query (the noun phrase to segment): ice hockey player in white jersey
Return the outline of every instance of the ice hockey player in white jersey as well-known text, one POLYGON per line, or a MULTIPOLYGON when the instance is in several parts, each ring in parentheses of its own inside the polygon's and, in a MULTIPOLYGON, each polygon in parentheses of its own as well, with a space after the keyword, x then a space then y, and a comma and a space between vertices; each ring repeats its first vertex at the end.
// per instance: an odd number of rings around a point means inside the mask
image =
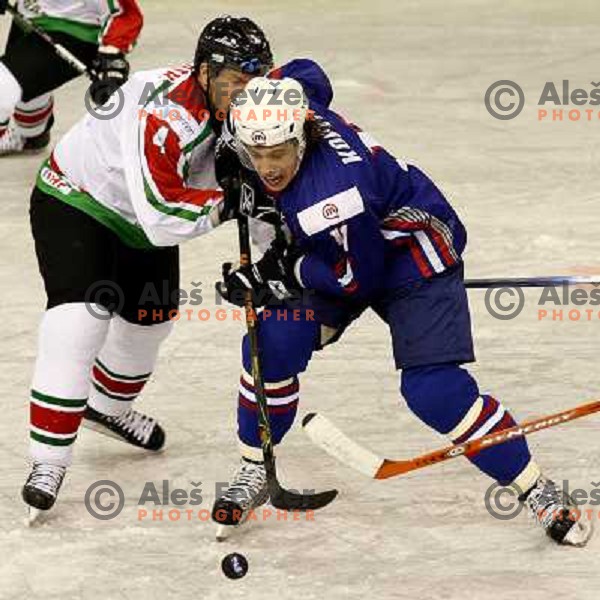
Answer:
POLYGON ((47 294, 47 307, 40 326, 38 354, 31 389, 30 451, 33 466, 22 492, 25 503, 39 510, 48 510, 54 502, 72 456, 74 443, 82 418, 90 426, 147 450, 160 450, 166 438, 163 429, 155 420, 133 409, 131 405, 151 376, 160 345, 173 327, 168 312, 176 309, 179 284, 178 244, 210 231, 229 215, 229 204, 216 178, 214 147, 219 114, 225 114, 235 90, 272 67, 272 52, 263 31, 247 18, 221 17, 206 25, 199 39, 193 66, 135 73, 123 88, 124 104, 120 113, 110 120, 98 120, 88 114, 60 140, 51 156, 42 167, 31 197, 31 224, 39 266, 47 294), (142 302, 143 290, 149 286, 161 290, 168 289, 160 304, 142 302))
MULTIPOLYGON (((16 5, 20 14, 46 32, 97 74, 98 83, 91 88, 93 99, 101 105, 114 90, 126 81, 129 73, 127 55, 135 45, 143 25, 143 15, 137 0, 82 0, 78 2, 62 0, 18 0, 16 5)), ((4 55, 0 60, 0 155, 40 151, 48 145, 53 121, 53 91, 80 74, 56 54, 44 40, 34 33, 23 32, 14 20, 8 38, 4 55)), ((8 0, 0 0, 0 15, 6 11, 8 0)))

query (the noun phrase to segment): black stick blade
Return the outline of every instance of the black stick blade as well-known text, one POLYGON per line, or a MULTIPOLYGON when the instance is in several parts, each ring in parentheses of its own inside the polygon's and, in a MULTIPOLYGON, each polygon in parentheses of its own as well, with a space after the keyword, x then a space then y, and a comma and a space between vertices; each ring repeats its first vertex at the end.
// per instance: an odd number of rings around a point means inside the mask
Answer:
POLYGON ((338 491, 334 489, 314 494, 302 494, 287 490, 281 487, 277 481, 268 481, 268 484, 271 504, 276 508, 284 510, 296 510, 300 511, 317 510, 328 505, 336 498, 338 491))

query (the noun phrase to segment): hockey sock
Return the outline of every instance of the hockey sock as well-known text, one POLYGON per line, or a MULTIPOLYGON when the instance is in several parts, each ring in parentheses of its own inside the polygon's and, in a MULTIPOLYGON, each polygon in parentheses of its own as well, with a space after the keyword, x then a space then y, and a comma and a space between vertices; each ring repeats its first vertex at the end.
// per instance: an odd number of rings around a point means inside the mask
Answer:
MULTIPOLYGON (((261 312, 261 324, 258 332, 262 372, 273 444, 279 444, 292 425, 296 416, 299 397, 299 385, 298 374, 305 371, 313 353, 318 347, 321 327, 318 322, 302 313, 302 318, 298 319, 287 309, 274 309, 261 312)), ((249 337, 245 336, 242 345, 242 369, 238 399, 238 434, 242 455, 252 460, 262 460, 261 443, 258 428, 258 408, 255 393, 254 380, 251 374, 251 353, 249 337)))
MULTIPOLYGON (((423 421, 438 432, 446 435, 456 444, 476 439, 490 433, 496 432, 516 425, 513 418, 503 405, 490 395, 481 395, 476 382, 468 372, 457 365, 441 365, 437 366, 413 368, 403 371, 401 390, 410 409, 423 421)), ((519 438, 484 450, 471 456, 465 456, 482 471, 503 485, 515 482, 521 487, 527 486, 539 476, 539 470, 532 460, 526 440, 519 438)))
POLYGON ((170 321, 149 326, 142 326, 129 323, 116 314, 112 320, 105 342, 94 362, 88 403, 92 408, 101 413, 112 416, 121 414, 128 410, 147 382, 155 366, 160 345, 169 334, 174 323, 170 321))
POLYGON ((45 132, 53 113, 53 98, 51 94, 45 94, 28 102, 19 102, 16 106, 14 113, 14 119, 18 132, 25 138, 30 138, 38 136, 45 132))
MULTIPOLYGON (((62 304, 49 310, 43 316, 39 332, 38 351, 31 391, 30 414, 30 452, 32 460, 70 466, 72 458, 72 448, 85 408, 89 387, 89 374, 94 358, 101 347, 109 328, 109 321, 95 318, 83 303, 62 304)), ((96 315, 104 310, 99 306, 94 306, 96 315)))
MULTIPOLYGON (((299 397, 299 382, 297 377, 293 377, 279 382, 265 382, 265 390, 273 443, 277 445, 292 426, 296 415, 299 397)), ((238 401, 238 433, 242 457, 256 461, 262 461, 261 443, 258 428, 258 408, 256 402, 254 382, 252 377, 244 369, 241 374, 238 401)))
POLYGON ((22 97, 22 88, 9 69, 0 61, 0 88, 2 92, 0 95, 0 136, 6 128, 10 119, 14 113, 15 107, 22 97))

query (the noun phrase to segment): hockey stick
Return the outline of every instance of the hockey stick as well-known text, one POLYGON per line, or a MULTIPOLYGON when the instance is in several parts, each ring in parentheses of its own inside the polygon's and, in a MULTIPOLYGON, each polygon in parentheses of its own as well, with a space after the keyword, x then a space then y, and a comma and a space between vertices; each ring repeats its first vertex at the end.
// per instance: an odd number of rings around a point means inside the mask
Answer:
POLYGON ((477 439, 450 446, 406 460, 393 460, 380 457, 349 438, 322 415, 315 413, 308 413, 303 420, 303 428, 314 443, 345 464, 374 479, 385 479, 397 476, 460 456, 471 455, 496 445, 600 411, 600 399, 565 411, 527 421, 501 431, 485 435, 477 439))
POLYGON ((594 285, 600 285, 600 276, 549 276, 545 277, 536 277, 496 278, 466 279, 464 283, 466 288, 477 289, 497 288, 506 287, 549 287, 563 285, 583 285, 587 284, 594 285))
MULTIPOLYGON (((302 494, 282 488, 277 478, 271 429, 268 414, 268 407, 265 390, 259 351, 258 334, 258 319, 253 304, 251 290, 247 290, 245 297, 245 312, 247 329, 250 346, 251 364, 258 412, 259 430, 269 493, 271 502, 275 508, 291 510, 316 510, 325 506, 334 500, 337 495, 337 489, 314 494, 302 494)), ((241 266, 251 264, 251 251, 248 218, 240 214, 238 218, 238 229, 240 252, 240 262, 241 266)))
POLYGON ((8 4, 7 11, 12 15, 13 19, 22 30, 28 33, 34 33, 52 47, 56 54, 81 74, 86 74, 92 81, 96 81, 97 78, 94 72, 90 70, 87 66, 62 45, 58 43, 47 33, 42 29, 19 13, 15 6, 8 4))

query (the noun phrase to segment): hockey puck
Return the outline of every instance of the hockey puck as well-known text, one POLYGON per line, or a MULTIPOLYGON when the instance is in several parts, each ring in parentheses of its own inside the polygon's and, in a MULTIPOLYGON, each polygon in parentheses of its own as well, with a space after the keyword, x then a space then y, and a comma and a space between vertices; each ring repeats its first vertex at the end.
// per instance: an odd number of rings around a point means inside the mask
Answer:
POLYGON ((229 579, 238 579, 244 577, 248 570, 248 561, 242 554, 236 553, 231 553, 223 558, 221 565, 223 572, 229 579))

